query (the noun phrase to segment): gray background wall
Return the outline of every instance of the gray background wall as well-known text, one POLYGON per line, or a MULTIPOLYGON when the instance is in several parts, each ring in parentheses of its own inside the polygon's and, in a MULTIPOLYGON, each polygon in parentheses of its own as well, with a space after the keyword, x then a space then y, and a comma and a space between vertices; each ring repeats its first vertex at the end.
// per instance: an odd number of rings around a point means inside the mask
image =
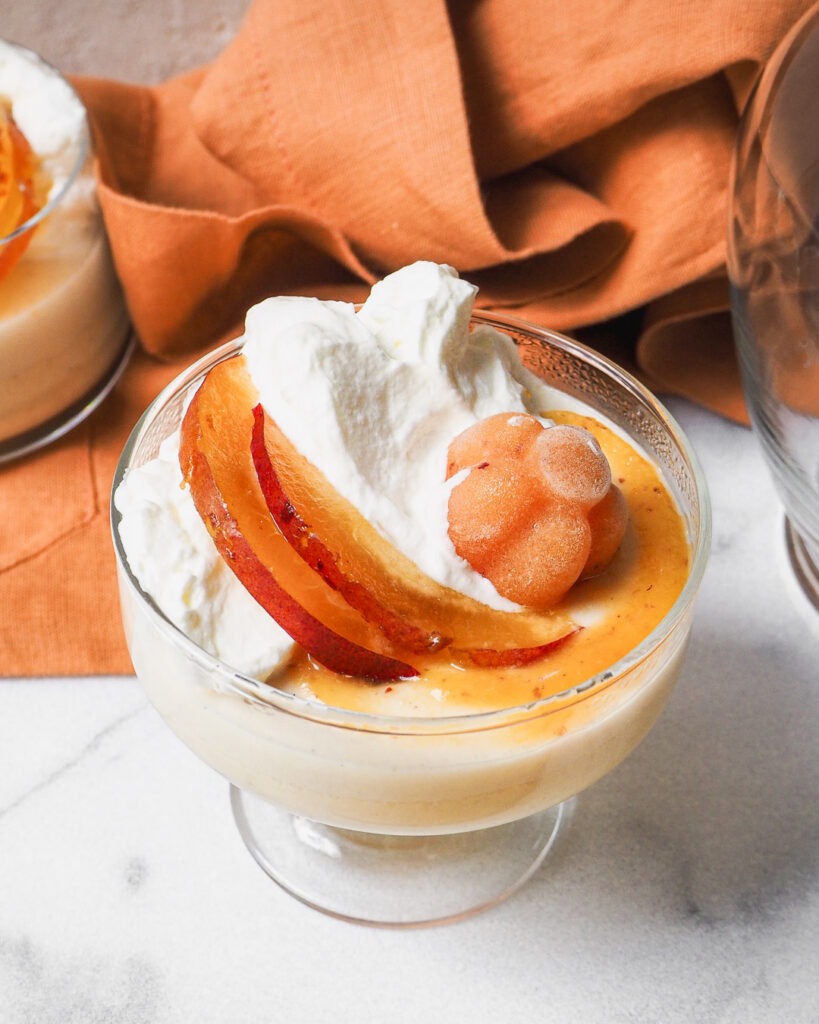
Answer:
POLYGON ((3 37, 34 49, 64 72, 98 75, 136 82, 155 82, 208 61, 229 41, 242 19, 251 0, 5 0, 0 21, 0 33, 3 37))

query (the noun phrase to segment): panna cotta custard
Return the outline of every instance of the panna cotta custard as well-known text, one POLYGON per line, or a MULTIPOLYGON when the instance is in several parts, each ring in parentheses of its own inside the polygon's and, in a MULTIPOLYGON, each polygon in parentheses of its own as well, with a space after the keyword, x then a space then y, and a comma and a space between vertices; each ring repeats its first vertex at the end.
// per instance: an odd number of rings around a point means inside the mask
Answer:
POLYGON ((0 460, 20 455, 57 437, 89 413, 109 390, 127 358, 129 324, 96 198, 89 127, 84 106, 64 77, 26 48, 0 40, 0 460))
POLYGON ((362 307, 298 297, 271 298, 248 311, 245 334, 194 365, 158 397, 130 438, 116 476, 112 510, 125 629, 136 672, 158 710, 185 744, 239 788, 307 819, 362 832, 421 835, 463 832, 515 821, 557 804, 607 773, 643 738, 667 701, 679 670, 708 546, 708 500, 691 449, 657 401, 627 375, 568 339, 510 320, 472 312, 476 290, 448 267, 418 262, 379 281, 362 307))

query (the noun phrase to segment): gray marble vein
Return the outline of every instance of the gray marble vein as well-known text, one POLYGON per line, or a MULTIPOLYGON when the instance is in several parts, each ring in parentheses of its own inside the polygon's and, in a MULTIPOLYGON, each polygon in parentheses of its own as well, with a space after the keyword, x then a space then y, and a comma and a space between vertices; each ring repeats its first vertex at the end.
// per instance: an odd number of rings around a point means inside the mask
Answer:
POLYGON ((33 796, 41 792, 61 777, 65 772, 69 771, 84 762, 87 757, 97 752, 104 741, 136 716, 145 712, 146 707, 141 707, 134 710, 130 710, 120 715, 93 735, 77 753, 61 764, 5 805, 0 807, 0 830, 4 825, 3 819, 33 796))

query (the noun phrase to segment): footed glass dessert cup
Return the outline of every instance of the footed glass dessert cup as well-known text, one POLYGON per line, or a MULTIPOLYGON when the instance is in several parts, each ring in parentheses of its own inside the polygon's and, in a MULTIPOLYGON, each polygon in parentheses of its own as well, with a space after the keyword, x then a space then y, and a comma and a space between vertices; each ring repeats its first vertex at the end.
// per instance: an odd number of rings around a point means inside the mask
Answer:
MULTIPOLYGON (((236 672, 194 644, 163 615, 135 579, 120 541, 116 509, 112 514, 124 627, 135 670, 152 703, 175 733, 199 757, 229 780, 233 815, 247 847, 265 872, 289 893, 314 908, 349 921, 399 928, 456 920, 498 902, 520 887, 541 866, 572 806, 571 798, 614 768, 642 740, 666 704, 677 679, 691 625, 694 600, 706 562, 710 539, 710 510, 704 481, 688 442, 662 405, 633 378, 600 356, 557 334, 504 317, 474 314, 473 321, 492 325, 514 337, 526 364, 562 392, 589 405, 633 440, 657 465, 685 520, 691 550, 690 571, 682 592, 664 619, 627 655, 573 688, 521 706, 438 718, 394 717, 344 710, 295 696, 236 672)), ((116 470, 115 489, 129 469, 155 457, 161 441, 178 428, 188 399, 212 366, 241 350, 233 341, 191 366, 153 402, 133 431, 116 470)))
POLYGON ((728 239, 728 261, 735 338, 749 414, 786 512, 786 538, 792 566, 804 592, 819 611, 819 133, 816 126, 816 98, 819 93, 819 6, 815 6, 784 39, 765 68, 744 111, 735 148, 728 239))

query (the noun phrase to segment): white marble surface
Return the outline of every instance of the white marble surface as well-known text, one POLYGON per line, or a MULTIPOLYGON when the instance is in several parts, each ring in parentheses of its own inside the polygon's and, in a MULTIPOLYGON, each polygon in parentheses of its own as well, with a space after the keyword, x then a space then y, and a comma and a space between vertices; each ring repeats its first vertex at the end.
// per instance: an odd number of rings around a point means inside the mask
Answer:
POLYGON ((713 555, 702 589, 687 666, 671 704, 649 737, 622 766, 580 798, 573 823, 559 851, 524 890, 498 908, 456 925, 423 931, 387 932, 338 923, 298 904, 270 882, 246 853, 229 814, 226 785, 173 738, 131 678, 0 681, 0 1021, 4 1024, 268 1024, 272 1022, 560 1022, 564 1024, 816 1024, 819 1014, 819 621, 790 580, 785 563, 781 513, 751 434, 680 401, 671 403, 701 455, 712 490, 715 522, 713 555))

